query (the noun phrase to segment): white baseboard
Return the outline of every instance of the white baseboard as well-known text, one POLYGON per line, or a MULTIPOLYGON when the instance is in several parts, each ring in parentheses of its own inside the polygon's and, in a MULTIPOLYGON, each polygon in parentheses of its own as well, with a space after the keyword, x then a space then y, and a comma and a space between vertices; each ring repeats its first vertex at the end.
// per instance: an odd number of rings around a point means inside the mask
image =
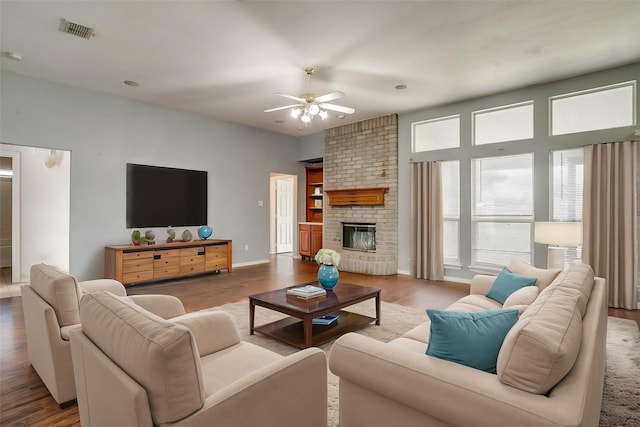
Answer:
POLYGON ((471 284, 471 280, 469 279, 456 277, 446 276, 444 278, 445 281, 457 282, 458 283, 471 284))
POLYGON ((271 261, 268 259, 263 259, 265 260, 260 260, 247 262, 243 263, 234 263, 232 264, 232 268, 248 266, 261 264, 268 263, 271 261))
MULTIPOLYGON (((462 278, 448 276, 444 276, 444 280, 453 282, 469 284, 471 283, 471 280, 462 278)), ((400 275, 406 275, 410 276, 411 272, 410 271, 402 270, 398 270, 397 274, 400 275)))

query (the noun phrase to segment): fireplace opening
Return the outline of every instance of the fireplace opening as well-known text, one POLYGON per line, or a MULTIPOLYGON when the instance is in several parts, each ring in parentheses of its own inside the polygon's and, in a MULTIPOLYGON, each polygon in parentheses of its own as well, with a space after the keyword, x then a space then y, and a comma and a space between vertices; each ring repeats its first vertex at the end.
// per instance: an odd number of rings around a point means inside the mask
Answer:
POLYGON ((376 241, 375 237, 376 231, 376 223, 346 223, 342 222, 343 236, 343 249, 371 252, 375 252, 376 248, 376 241))

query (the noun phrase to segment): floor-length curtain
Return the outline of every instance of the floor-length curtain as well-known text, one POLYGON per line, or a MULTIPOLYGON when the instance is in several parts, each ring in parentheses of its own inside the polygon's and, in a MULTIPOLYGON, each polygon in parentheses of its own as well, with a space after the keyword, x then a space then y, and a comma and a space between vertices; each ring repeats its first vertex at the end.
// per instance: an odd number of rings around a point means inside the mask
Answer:
POLYGON ((444 280, 443 241, 443 217, 441 179, 441 162, 424 162, 413 164, 411 169, 412 189, 411 229, 412 237, 412 261, 411 265, 412 275, 417 278, 433 280, 444 280))
POLYGON ((583 230, 583 250, 582 261, 592 266, 596 275, 606 279, 609 287, 609 307, 635 309, 637 297, 636 292, 637 270, 636 225, 636 153, 637 147, 634 141, 619 142, 593 145, 585 147, 583 230))

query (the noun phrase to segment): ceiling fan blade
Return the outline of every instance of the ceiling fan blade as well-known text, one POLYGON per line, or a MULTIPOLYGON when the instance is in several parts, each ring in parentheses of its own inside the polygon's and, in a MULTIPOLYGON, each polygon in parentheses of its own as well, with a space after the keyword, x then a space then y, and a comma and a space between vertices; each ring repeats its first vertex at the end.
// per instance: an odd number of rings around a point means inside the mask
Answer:
POLYGON ((306 101, 306 100, 302 98, 295 96, 281 93, 277 93, 275 94, 289 99, 291 99, 297 101, 301 103, 307 102, 306 101))
POLYGON ((322 108, 329 110, 340 112, 347 114, 353 114, 355 111, 355 109, 348 107, 347 107, 331 104, 321 103, 323 104, 319 104, 319 107, 322 108))
POLYGON ((290 105, 279 107, 273 108, 265 110, 264 111, 265 113, 277 111, 291 108, 298 107, 302 106, 304 104, 292 104, 294 105, 290 105))
POLYGON ((344 97, 345 95, 343 92, 339 91, 335 91, 327 94, 316 97, 315 100, 316 102, 321 103, 325 102, 330 101, 344 97))

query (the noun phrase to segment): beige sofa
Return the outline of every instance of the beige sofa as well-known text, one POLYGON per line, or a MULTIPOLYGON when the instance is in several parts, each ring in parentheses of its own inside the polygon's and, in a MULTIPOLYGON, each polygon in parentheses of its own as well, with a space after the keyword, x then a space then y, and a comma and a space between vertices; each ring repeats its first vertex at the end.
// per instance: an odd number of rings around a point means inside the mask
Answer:
POLYGON ((119 427, 156 426, 214 426, 237 427, 257 426, 278 427, 327 427, 327 364, 324 352, 316 348, 310 348, 285 357, 241 340, 230 316, 222 311, 207 311, 191 313, 167 321, 122 298, 106 292, 98 292, 83 296, 80 305, 82 328, 71 330, 71 342, 81 424, 85 427, 115 426, 119 427))
MULTIPOLYGON (((29 360, 56 402, 63 407, 73 403, 76 395, 69 339, 69 334, 72 329, 79 327, 79 302, 83 294, 103 290, 126 297, 125 287, 119 282, 109 279, 102 279, 77 282, 73 276, 53 266, 38 263, 30 268, 30 285, 21 285, 21 290, 29 360)), ((163 317, 168 318, 184 314, 184 308, 181 302, 173 296, 160 295, 129 296, 127 298, 163 317)))
MULTIPOLYGON (((331 349, 329 364, 331 371, 340 377, 340 427, 373 426, 472 426, 476 427, 504 425, 521 426, 598 426, 604 378, 607 321, 606 282, 601 278, 595 278, 590 267, 577 262, 554 278, 558 272, 533 268, 521 262, 514 262, 510 267, 513 272, 530 277, 538 277, 536 285, 540 293, 534 301, 515 301, 522 314, 507 334, 499 350, 497 361, 497 375, 425 354, 429 339, 430 325, 428 321, 389 343, 383 343, 355 333, 348 334, 338 339, 331 349)), ((491 287, 495 277, 478 275, 472 282, 470 295, 451 305, 447 310, 468 312, 502 308, 501 304, 484 296, 491 287)))

